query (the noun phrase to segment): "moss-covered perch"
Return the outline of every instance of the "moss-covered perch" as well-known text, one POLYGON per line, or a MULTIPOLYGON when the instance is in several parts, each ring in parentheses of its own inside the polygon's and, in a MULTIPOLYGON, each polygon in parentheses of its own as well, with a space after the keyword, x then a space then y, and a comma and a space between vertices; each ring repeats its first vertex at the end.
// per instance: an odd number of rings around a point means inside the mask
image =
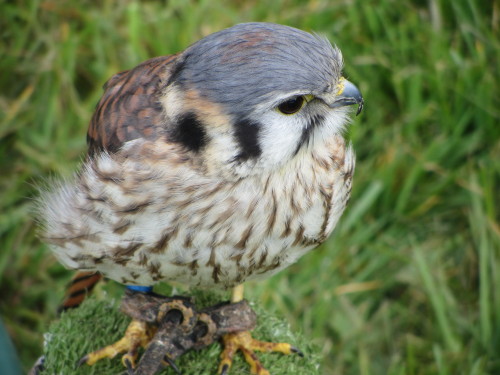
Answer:
MULTIPOLYGON (((125 370, 118 356, 111 360, 105 359, 92 366, 84 365, 76 369, 76 364, 81 357, 87 353, 114 342, 122 336, 131 319, 119 311, 119 301, 113 300, 99 300, 95 297, 91 297, 78 308, 63 314, 60 319, 52 324, 46 337, 47 342, 44 350, 46 358, 44 375, 61 374, 74 374, 78 375, 95 374, 121 374, 125 370)), ((270 314, 262 309, 259 305, 251 301, 251 306, 258 316, 257 328, 253 331, 255 339, 278 342, 288 342, 302 350, 306 356, 303 358, 294 355, 286 356, 275 353, 257 353, 263 364, 273 375, 285 374, 304 375, 319 374, 319 356, 313 348, 304 337, 292 333, 286 321, 270 314)), ((199 351, 191 351, 175 361, 183 374, 216 374, 221 348, 220 344, 216 343, 199 351)), ((189 294, 194 296, 197 307, 201 308, 215 304, 221 301, 221 295, 197 291, 189 294)), ((249 368, 240 354, 235 359, 230 374, 249 374, 249 368)), ((172 369, 166 368, 159 374, 176 374, 172 369)))

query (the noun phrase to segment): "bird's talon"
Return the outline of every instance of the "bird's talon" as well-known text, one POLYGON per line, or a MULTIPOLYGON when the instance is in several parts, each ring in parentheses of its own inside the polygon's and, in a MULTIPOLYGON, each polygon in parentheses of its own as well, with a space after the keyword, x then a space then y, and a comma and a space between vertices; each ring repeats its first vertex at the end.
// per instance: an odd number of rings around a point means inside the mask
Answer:
POLYGON ((76 364, 76 368, 79 368, 80 367, 88 361, 88 355, 86 355, 84 356, 78 360, 76 364))
POLYGON ((137 356, 135 351, 135 355, 133 352, 129 352, 124 355, 123 355, 121 360, 124 366, 128 369, 129 367, 133 369, 135 368, 135 360, 137 356))
POLYGON ((299 349, 293 346, 291 346, 290 349, 291 352, 298 355, 299 356, 303 358, 304 358, 304 353, 299 349))
POLYGON ((219 375, 227 375, 234 355, 237 350, 241 351, 246 361, 250 367, 250 373, 257 375, 269 375, 269 371, 262 365, 254 351, 269 352, 279 352, 285 354, 295 353, 302 357, 305 355, 297 348, 286 343, 279 343, 265 342, 253 339, 249 331, 244 331, 242 332, 226 334, 223 338, 224 351, 221 354, 221 362, 219 366, 219 375))
POLYGON ((127 374, 130 375, 134 375, 134 368, 133 364, 130 360, 129 358, 122 358, 122 361, 125 366, 127 370, 127 374))
POLYGON ((154 330, 153 332, 144 321, 132 320, 127 329, 123 337, 118 341, 112 344, 88 354, 81 358, 78 362, 78 367, 85 363, 91 365, 104 358, 113 358, 120 353, 125 353, 122 357, 121 361, 126 368, 135 368, 135 360, 137 356, 137 351, 140 346, 145 347, 149 342, 154 334, 154 330))
POLYGON ((123 365, 127 368, 131 367, 134 368, 133 360, 131 359, 129 354, 126 354, 122 356, 121 360, 123 365))
POLYGON ((229 364, 225 363, 227 364, 223 364, 220 372, 219 375, 227 375, 230 367, 229 364))
POLYGON ((164 357, 164 361, 168 363, 168 364, 178 375, 182 375, 182 373, 175 363, 171 358, 166 355, 164 357))

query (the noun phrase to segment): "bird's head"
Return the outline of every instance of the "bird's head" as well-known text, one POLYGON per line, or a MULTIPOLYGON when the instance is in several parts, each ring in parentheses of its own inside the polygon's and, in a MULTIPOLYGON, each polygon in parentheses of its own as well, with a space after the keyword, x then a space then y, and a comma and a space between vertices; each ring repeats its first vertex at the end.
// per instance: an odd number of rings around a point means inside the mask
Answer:
POLYGON ((171 127, 169 131, 172 139, 181 143, 195 155, 201 156, 206 163, 223 172, 229 171, 237 177, 241 177, 268 169, 278 168, 301 153, 308 152, 327 138, 340 134, 348 121, 350 104, 358 104, 358 114, 364 104, 359 90, 342 76, 343 60, 339 49, 332 46, 327 39, 287 26, 264 23, 248 23, 237 25, 210 35, 192 45, 181 54, 174 65, 162 99, 166 116, 171 127))

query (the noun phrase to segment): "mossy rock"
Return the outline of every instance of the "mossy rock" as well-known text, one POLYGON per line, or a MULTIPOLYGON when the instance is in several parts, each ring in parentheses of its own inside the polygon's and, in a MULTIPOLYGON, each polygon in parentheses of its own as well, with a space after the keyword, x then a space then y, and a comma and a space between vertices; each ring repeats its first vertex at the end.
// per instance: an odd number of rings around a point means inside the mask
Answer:
MULTIPOLYGON (((63 313, 59 320, 53 323, 46 335, 45 356, 45 369, 42 375, 65 374, 85 375, 122 374, 125 370, 118 356, 113 359, 105 359, 92 366, 83 365, 77 369, 76 363, 85 354, 118 340, 124 332, 131 319, 119 311, 119 301, 113 299, 99 300, 95 297, 89 297, 79 308, 63 313)), ((266 312, 254 302, 250 302, 258 317, 258 324, 252 335, 259 340, 278 342, 288 342, 302 350, 305 356, 304 358, 294 355, 284 355, 277 353, 258 353, 259 359, 272 375, 288 374, 301 375, 312 375, 320 373, 320 358, 317 350, 301 335, 292 333, 288 324, 285 320, 266 312)), ((175 361, 183 374, 216 375, 222 345, 216 343, 199 351, 191 351, 175 361)), ((202 307, 215 304, 221 301, 221 296, 213 293, 195 291, 191 293, 198 307, 202 307)), ((244 361, 241 355, 237 354, 229 374, 250 374, 249 367, 244 361)), ((176 374, 171 368, 165 368, 160 374, 176 374)))

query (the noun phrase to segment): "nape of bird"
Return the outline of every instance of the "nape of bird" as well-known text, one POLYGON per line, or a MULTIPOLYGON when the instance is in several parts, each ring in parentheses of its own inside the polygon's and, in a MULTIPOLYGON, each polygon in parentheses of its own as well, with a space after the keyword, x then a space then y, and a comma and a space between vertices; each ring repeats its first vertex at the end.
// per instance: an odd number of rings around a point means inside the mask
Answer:
MULTIPOLYGON (((68 268, 97 274, 146 292, 158 281, 174 281, 195 287, 214 288, 233 288, 231 302, 243 299, 242 285, 245 281, 266 278, 285 268, 326 240, 336 225, 349 200, 355 159, 352 147, 345 139, 344 132, 352 112, 349 106, 357 104, 359 114, 364 104, 359 90, 342 76, 343 62, 341 52, 326 39, 288 26, 265 23, 248 23, 234 26, 207 36, 178 54, 150 59, 130 70, 116 74, 107 83, 88 130, 88 155, 73 179, 60 182, 41 195, 39 209, 42 225, 41 235, 61 263, 68 268)), ((228 373, 235 349, 243 351, 255 374, 268 374, 252 352, 263 349, 263 344, 243 332, 225 337, 219 373, 228 373)), ((287 354, 294 351, 290 344, 268 344, 265 348, 287 354)), ((137 346, 136 342, 122 350, 130 352, 137 346)), ((89 364, 100 358, 90 356, 85 357, 89 364)))

